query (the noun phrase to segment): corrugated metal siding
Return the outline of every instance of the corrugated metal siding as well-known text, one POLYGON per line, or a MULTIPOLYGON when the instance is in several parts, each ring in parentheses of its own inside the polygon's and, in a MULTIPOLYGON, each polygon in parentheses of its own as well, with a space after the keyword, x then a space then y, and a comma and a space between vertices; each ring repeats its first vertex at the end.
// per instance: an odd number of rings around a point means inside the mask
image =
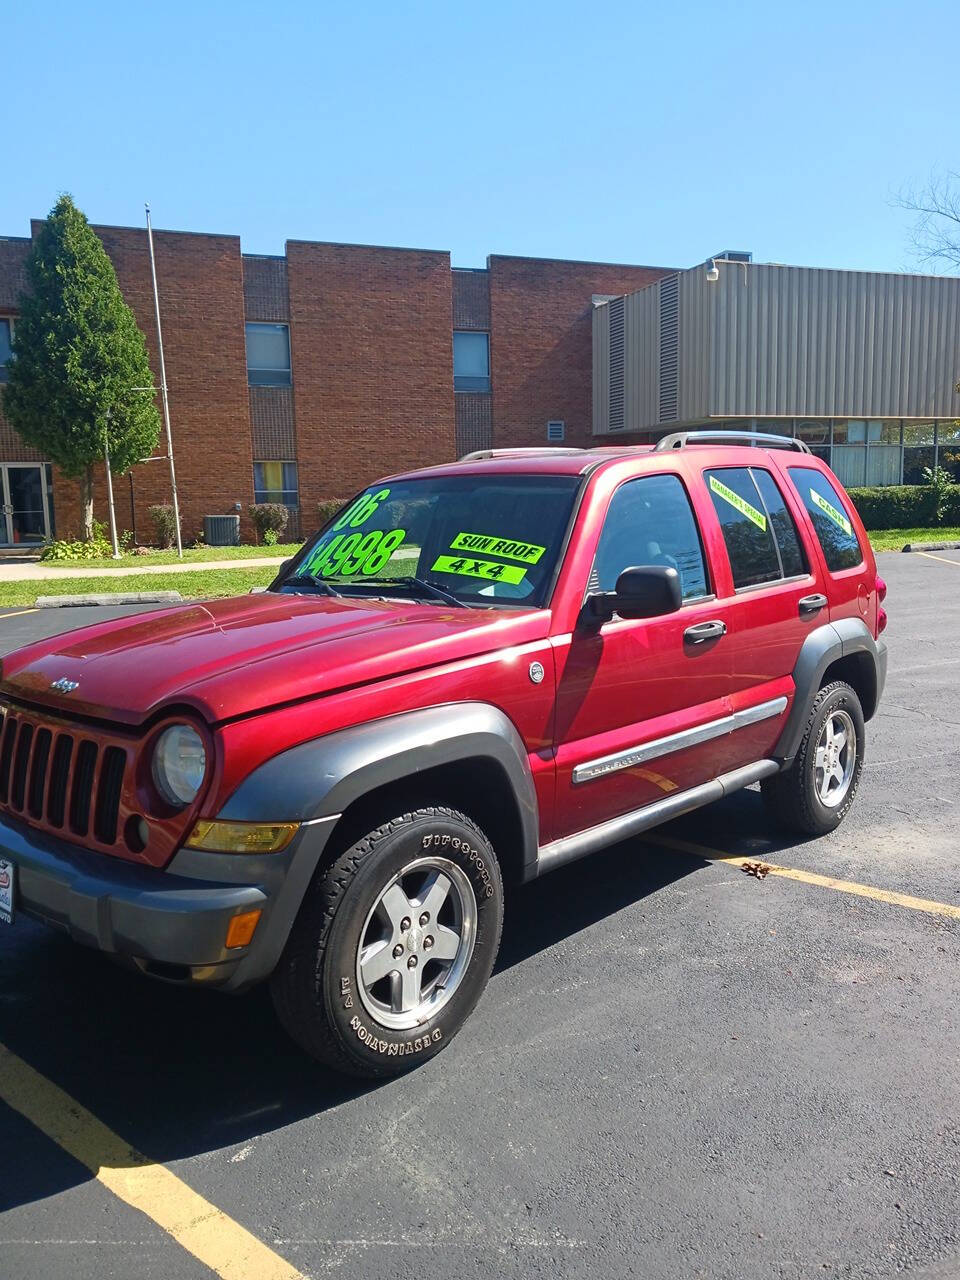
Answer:
MULTIPOLYGON (((947 417, 960 414, 960 396, 954 390, 960 346, 960 279, 834 271, 803 268, 719 263, 720 281, 706 287, 704 295, 713 353, 708 413, 715 416, 947 417)), ((693 380, 685 384, 680 398, 696 402, 693 380)))
POLYGON ((661 284, 657 283, 625 298, 625 396, 624 429, 629 430, 645 430, 659 421, 660 379, 660 349, 659 326, 661 284))
POLYGON ((676 422, 678 418, 679 334, 679 283, 677 274, 663 279, 659 284, 659 422, 676 422))
POLYGON ((609 400, 608 423, 610 432, 624 430, 625 394, 625 361, 624 357, 625 327, 624 321, 625 299, 621 297, 613 300, 608 304, 609 320, 609 400))
POLYGON ((609 303, 594 306, 592 318, 592 430, 594 435, 603 435, 609 432, 609 330, 610 326, 609 303))

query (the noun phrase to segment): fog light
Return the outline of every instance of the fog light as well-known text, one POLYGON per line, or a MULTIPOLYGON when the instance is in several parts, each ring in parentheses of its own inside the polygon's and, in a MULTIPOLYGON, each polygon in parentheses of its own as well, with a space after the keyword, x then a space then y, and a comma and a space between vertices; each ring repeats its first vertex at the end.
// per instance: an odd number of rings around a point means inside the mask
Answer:
POLYGON ((255 909, 234 916, 230 922, 226 936, 226 948, 231 949, 248 945, 252 939, 262 913, 262 909, 255 909))
POLYGON ((196 822, 186 842, 187 848, 226 853, 272 853, 282 850, 289 844, 299 827, 299 823, 281 823, 263 824, 201 820, 196 822))

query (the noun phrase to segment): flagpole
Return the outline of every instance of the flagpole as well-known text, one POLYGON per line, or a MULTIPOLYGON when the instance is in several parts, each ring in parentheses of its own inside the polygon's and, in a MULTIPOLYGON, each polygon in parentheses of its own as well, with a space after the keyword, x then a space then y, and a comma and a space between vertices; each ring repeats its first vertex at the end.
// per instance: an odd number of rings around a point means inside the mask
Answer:
POLYGON ((150 207, 148 202, 145 206, 155 310, 160 366, 162 403, 166 434, 175 523, 177 552, 180 559, 183 555, 176 479, 166 377, 157 280, 152 230, 150 207))

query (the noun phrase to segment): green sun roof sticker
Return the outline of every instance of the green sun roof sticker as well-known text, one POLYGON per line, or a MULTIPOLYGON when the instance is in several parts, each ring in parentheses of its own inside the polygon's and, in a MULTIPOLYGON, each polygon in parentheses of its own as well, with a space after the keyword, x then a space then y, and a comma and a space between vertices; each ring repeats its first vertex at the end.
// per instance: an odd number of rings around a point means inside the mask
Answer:
POLYGON ((826 516, 836 524, 850 537, 853 533, 851 524, 844 515, 811 487, 810 494, 813 502, 826 516))
POLYGON ((523 567, 470 557, 441 555, 433 563, 430 571, 462 576, 518 584, 524 579, 527 570, 523 567))
POLYGON ((709 481, 710 489, 762 530, 766 531, 767 523, 766 516, 761 511, 754 507, 733 490, 711 475, 709 481))
POLYGON ((516 560, 526 564, 536 564, 546 551, 546 547, 496 535, 489 535, 470 532, 460 532, 451 540, 451 549, 475 554, 480 553, 500 556, 505 559, 516 560))

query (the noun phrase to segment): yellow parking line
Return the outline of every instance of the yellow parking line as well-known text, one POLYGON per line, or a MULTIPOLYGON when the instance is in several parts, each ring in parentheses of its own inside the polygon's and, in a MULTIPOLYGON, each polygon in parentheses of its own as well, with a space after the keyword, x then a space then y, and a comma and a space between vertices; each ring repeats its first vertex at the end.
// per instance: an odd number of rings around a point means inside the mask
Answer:
POLYGON ((0 618, 1 621, 7 618, 38 611, 36 607, 31 607, 4 614, 0 618))
POLYGON ((936 901, 919 898, 893 891, 769 863, 759 854, 745 856, 725 853, 696 843, 653 835, 647 837, 650 843, 688 853, 708 861, 722 862, 737 866, 760 861, 768 870, 768 874, 830 889, 936 915, 960 919, 960 907, 936 901))
POLYGON ((91 1171, 99 1181, 124 1202, 139 1210, 169 1234, 178 1244, 225 1280, 303 1280, 301 1273, 244 1228, 182 1182, 170 1170, 142 1155, 61 1089, 0 1043, 0 1098, 91 1171))
POLYGON ((927 552, 916 552, 920 555, 953 565, 955 567, 960 567, 960 561, 951 560, 943 556, 927 552))

